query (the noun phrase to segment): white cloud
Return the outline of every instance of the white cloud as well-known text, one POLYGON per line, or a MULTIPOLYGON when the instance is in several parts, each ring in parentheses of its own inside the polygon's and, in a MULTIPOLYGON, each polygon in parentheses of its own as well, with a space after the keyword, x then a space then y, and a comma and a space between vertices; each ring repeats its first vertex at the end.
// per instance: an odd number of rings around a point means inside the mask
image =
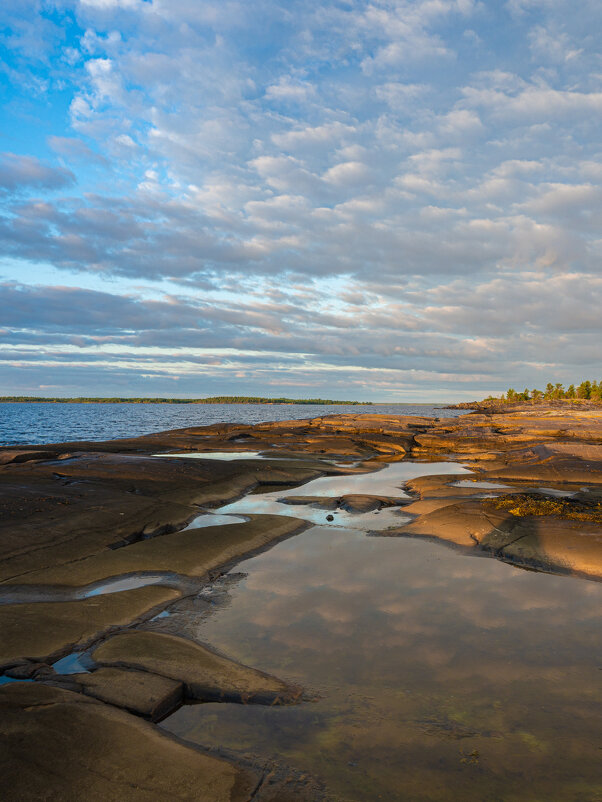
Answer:
POLYGON ((467 101, 471 105, 488 109, 495 118, 515 119, 526 122, 555 120, 561 118, 569 118, 573 115, 585 115, 602 111, 602 92, 585 92, 553 89, 547 86, 529 86, 515 95, 510 95, 496 89, 482 89, 467 87, 463 90, 467 101))
MULTIPOLYGON (((246 355, 235 370, 252 377, 248 354, 297 354, 294 381, 341 373, 341 381, 390 388, 408 381, 448 381, 450 359, 457 359, 458 386, 476 375, 520 371, 524 345, 515 334, 523 314, 531 336, 523 354, 536 364, 552 360, 535 288, 538 282, 563 295, 563 348, 578 360, 578 323, 568 323, 582 296, 572 282, 586 282, 599 271, 601 164, 598 126, 602 95, 594 32, 602 14, 590 0, 569 10, 568 0, 515 0, 492 13, 488 6, 467 0, 309 0, 305 3, 172 0, 81 0, 75 7, 78 28, 67 53, 58 28, 34 14, 19 27, 10 21, 23 12, 13 3, 8 26, 15 28, 3 77, 34 105, 44 143, 38 154, 16 153, 3 163, 5 201, 0 228, 5 253, 18 264, 145 286, 152 296, 158 286, 178 297, 207 298, 198 329, 186 322, 195 312, 180 306, 182 325, 170 318, 163 334, 188 349, 201 338, 213 347, 220 342, 246 355), (75 172, 47 162, 46 142, 75 172), (70 120, 56 121, 70 91, 70 120), (485 309, 495 331, 487 337, 485 309)), ((113 338, 127 352, 125 325, 98 335, 83 321, 63 336, 113 338)), ((588 338, 594 322, 590 312, 583 316, 584 355, 596 350, 588 338)), ((269 356, 262 361, 262 380, 273 381, 269 356)), ((195 374, 188 362, 177 367, 178 377, 195 374)), ((56 3, 56 18, 68 29, 69 18, 56 3)), ((146 376, 168 370, 158 358, 146 376)), ((552 316, 547 333, 556 343, 552 316)), ((141 327, 147 341, 159 336, 141 327)))
POLYGON ((315 94, 315 89, 310 83, 295 80, 288 76, 281 76, 279 80, 266 88, 265 94, 268 99, 282 101, 304 102, 315 94))
POLYGON ((293 150, 305 147, 326 146, 330 146, 334 143, 339 143, 347 136, 352 135, 355 131, 355 127, 338 122, 333 122, 317 126, 302 128, 272 135, 272 141, 280 148, 287 150, 293 150))
POLYGON ((349 185, 366 182, 370 175, 370 171, 366 165, 357 161, 351 161, 338 164, 330 168, 324 173, 323 178, 326 182, 338 185, 349 185))
POLYGON ((567 62, 576 58, 583 52, 583 48, 576 48, 571 46, 570 37, 562 31, 557 29, 550 29, 544 26, 537 26, 529 32, 530 47, 532 54, 532 58, 538 62, 545 62, 560 63, 567 62))

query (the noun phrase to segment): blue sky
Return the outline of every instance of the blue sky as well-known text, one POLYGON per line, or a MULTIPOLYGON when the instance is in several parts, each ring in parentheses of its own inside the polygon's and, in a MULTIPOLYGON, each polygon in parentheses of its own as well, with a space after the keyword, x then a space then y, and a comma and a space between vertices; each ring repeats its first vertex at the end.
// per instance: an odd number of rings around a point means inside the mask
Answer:
POLYGON ((563 0, 358 0, 219 2, 192 0, 4 0, 0 9, 0 394, 59 395, 279 395, 403 401, 471 399, 506 389, 600 377, 602 60, 598 48, 602 6, 597 0, 570 3, 563 0))

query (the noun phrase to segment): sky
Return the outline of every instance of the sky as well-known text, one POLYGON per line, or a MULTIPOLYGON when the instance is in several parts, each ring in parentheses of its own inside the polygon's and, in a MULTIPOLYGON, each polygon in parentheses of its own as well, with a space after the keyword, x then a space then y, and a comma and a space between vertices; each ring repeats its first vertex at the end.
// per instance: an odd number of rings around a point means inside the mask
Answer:
POLYGON ((599 51, 602 5, 598 0, 242 0, 1 0, 0 19, 0 395, 178 396, 249 395, 336 398, 396 402, 471 400, 504 391, 602 378, 602 214, 602 59, 599 51))

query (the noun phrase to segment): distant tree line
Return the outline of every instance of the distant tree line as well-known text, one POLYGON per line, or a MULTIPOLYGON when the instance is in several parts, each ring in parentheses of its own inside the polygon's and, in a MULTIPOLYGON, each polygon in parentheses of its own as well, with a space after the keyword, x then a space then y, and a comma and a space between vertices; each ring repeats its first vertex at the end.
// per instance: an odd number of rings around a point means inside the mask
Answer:
POLYGON ((272 404, 319 405, 371 405, 373 402, 344 401, 325 399, 301 399, 256 397, 226 396, 198 399, 164 398, 131 398, 119 397, 105 398, 83 397, 65 398, 29 396, 7 396, 0 398, 0 402, 59 403, 137 403, 142 404, 146 403, 175 404, 210 404, 214 403, 225 404, 272 404))
POLYGON ((602 402, 602 382, 586 380, 577 386, 571 384, 565 389, 563 384, 549 382, 544 390, 532 389, 526 389, 521 393, 511 388, 498 399, 491 396, 487 400, 500 400, 509 403, 516 403, 528 401, 537 402, 560 400, 586 400, 602 402))

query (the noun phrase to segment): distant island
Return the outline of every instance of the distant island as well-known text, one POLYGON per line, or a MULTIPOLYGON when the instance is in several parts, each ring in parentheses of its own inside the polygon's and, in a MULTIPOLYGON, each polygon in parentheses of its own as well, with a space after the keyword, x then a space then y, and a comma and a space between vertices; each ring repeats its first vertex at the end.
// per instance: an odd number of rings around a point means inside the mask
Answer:
POLYGON ((66 398, 58 397, 19 396, 0 397, 0 402, 11 403, 78 403, 82 404, 93 403, 132 403, 143 404, 147 403, 162 404, 280 404, 303 405, 372 405, 372 402, 365 402, 342 400, 321 399, 317 398, 309 399, 221 396, 209 398, 192 399, 178 398, 149 398, 143 397, 135 398, 113 397, 109 398, 81 397, 66 398))
POLYGON ((519 392, 511 387, 499 397, 490 396, 480 401, 459 403, 447 408, 466 409, 485 409, 502 405, 527 404, 538 404, 556 402, 571 404, 602 405, 602 382, 586 380, 577 385, 571 384, 565 389, 562 383, 547 383, 545 390, 529 389, 519 392))

